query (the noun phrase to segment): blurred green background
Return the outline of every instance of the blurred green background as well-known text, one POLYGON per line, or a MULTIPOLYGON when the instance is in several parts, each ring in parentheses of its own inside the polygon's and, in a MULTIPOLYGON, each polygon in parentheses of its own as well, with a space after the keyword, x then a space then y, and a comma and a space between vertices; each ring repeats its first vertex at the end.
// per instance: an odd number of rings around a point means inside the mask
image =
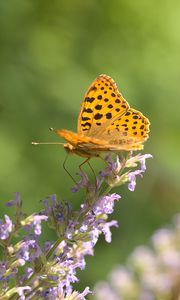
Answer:
MULTIPOLYGON (((83 192, 74 195, 69 191, 73 183, 63 169, 62 165, 65 157, 64 147, 54 146, 31 146, 32 140, 49 141, 61 141, 54 134, 48 131, 49 127, 70 129, 75 131, 78 113, 85 92, 89 85, 99 74, 104 73, 112 77, 116 82, 120 90, 131 106, 143 112, 151 120, 151 129, 150 138, 145 145, 144 153, 150 153, 155 157, 147 162, 147 171, 143 179, 138 179, 136 191, 132 193, 125 187, 114 190, 123 197, 116 207, 115 213, 111 218, 119 220, 120 229, 113 229, 113 242, 109 245, 101 238, 95 249, 95 256, 87 258, 87 268, 80 273, 81 287, 88 285, 92 287, 96 280, 103 279, 115 264, 124 262, 126 257, 136 245, 146 243, 149 237, 156 228, 169 222, 173 214, 179 211, 179 196, 180 192, 179 179, 180 172, 178 163, 180 143, 179 133, 180 69, 180 1, 112 0, 85 0, 64 1, 60 0, 7 0, 0 2, 0 154, 1 160, 0 177, 1 217, 5 212, 13 216, 13 211, 4 206, 5 202, 13 198, 16 191, 20 192, 23 200, 24 208, 27 213, 37 211, 42 208, 41 199, 55 193, 63 199, 72 201, 74 207, 78 207, 83 200, 83 192)), ((70 173, 75 175, 82 159, 71 156, 66 163, 70 173)), ((97 170, 102 169, 103 163, 96 160, 93 164, 97 170)), ((52 238, 45 233, 45 239, 52 238)))

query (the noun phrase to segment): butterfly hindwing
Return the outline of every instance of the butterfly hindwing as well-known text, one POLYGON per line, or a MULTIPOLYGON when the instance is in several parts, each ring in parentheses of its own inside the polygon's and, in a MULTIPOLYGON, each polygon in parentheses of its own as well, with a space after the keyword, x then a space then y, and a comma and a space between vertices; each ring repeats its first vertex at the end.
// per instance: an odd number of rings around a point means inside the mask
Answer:
POLYGON ((112 122, 104 131, 101 135, 101 139, 105 141, 109 145, 113 145, 113 149, 120 150, 120 149, 129 151, 130 150, 135 150, 142 149, 143 147, 143 142, 144 142, 148 139, 149 127, 150 124, 148 119, 140 112, 131 108, 128 109, 128 110, 123 116, 119 117, 112 122))
POLYGON ((123 116, 119 117, 110 124, 106 129, 102 135, 102 139, 106 139, 107 140, 109 135, 109 140, 115 136, 120 136, 120 137, 124 136, 125 137, 137 139, 139 141, 144 141, 148 138, 149 126, 150 124, 148 119, 140 112, 134 109, 130 108, 123 116))

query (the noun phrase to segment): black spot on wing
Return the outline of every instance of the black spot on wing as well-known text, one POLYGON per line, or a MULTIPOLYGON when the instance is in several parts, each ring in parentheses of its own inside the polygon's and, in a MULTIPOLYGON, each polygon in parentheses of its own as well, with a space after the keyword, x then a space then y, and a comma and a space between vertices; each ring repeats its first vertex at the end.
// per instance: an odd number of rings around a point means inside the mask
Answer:
POLYGON ((131 113, 127 111, 125 115, 125 116, 129 116, 130 114, 131 113))
POLYGON ((138 119, 139 118, 136 114, 135 116, 134 114, 133 119, 138 119))
POLYGON ((112 114, 110 113, 106 113, 106 119, 111 119, 112 118, 112 114))
POLYGON ((126 105, 124 104, 120 106, 124 107, 122 108, 126 108, 126 105))
POLYGON ((97 88, 95 85, 91 87, 90 88, 88 92, 97 90, 97 88))
POLYGON ((84 108, 83 111, 84 112, 88 113, 92 113, 94 111, 90 108, 86 108, 88 109, 84 108))
POLYGON ((109 103, 108 108, 113 108, 113 106, 114 105, 110 104, 109 103))
POLYGON ((88 117, 82 117, 82 121, 87 121, 91 119, 88 117))
POLYGON ((82 127, 87 127, 85 126, 91 127, 91 123, 87 122, 81 124, 82 127))
POLYGON ((93 97, 89 98, 91 97, 86 97, 85 100, 85 102, 91 103, 96 99, 93 97))
POLYGON ((99 104, 95 106, 96 111, 97 110, 101 110, 102 109, 102 105, 99 105, 99 104))
POLYGON ((103 116, 103 114, 98 113, 94 115, 94 119, 97 120, 101 119, 103 116))

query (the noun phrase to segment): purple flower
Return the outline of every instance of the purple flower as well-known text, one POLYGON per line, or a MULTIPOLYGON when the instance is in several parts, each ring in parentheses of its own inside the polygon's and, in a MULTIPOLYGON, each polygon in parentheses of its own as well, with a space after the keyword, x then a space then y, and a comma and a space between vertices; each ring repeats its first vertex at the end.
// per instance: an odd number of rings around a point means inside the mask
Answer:
POLYGON ((115 200, 119 200, 121 197, 120 195, 113 193, 113 194, 105 196, 103 196, 96 201, 92 209, 95 214, 95 215, 106 214, 111 214, 113 211, 114 206, 114 202, 115 200))
POLYGON ((16 264, 9 266, 9 262, 4 261, 0 261, 0 281, 4 283, 4 287, 8 283, 10 279, 16 277, 17 275, 18 270, 17 267, 13 266, 16 264))
POLYGON ((100 173, 102 177, 106 177, 110 175, 113 175, 118 174, 121 168, 121 165, 118 154, 116 157, 116 161, 114 163, 114 161, 111 156, 112 155, 108 155, 105 159, 105 160, 107 163, 108 164, 106 168, 104 168, 106 169, 100 172, 100 173))
POLYGON ((4 217, 5 221, 4 224, 2 220, 0 220, 0 239, 2 240, 6 240, 9 236, 13 229, 13 224, 11 220, 8 215, 5 215, 4 217))
POLYGON ((25 286, 23 287, 18 287, 16 288, 16 292, 19 294, 20 298, 20 300, 25 300, 26 298, 24 294, 25 291, 29 290, 30 292, 31 288, 29 286, 25 286))
POLYGON ((142 178, 142 174, 144 171, 142 170, 138 170, 128 173, 128 180, 129 178, 128 188, 130 191, 134 191, 136 186, 136 176, 140 175, 142 178))
POLYGON ((81 178, 80 181, 75 185, 77 186, 75 186, 70 190, 74 193, 76 192, 80 189, 86 187, 88 187, 89 183, 89 180, 87 174, 84 172, 82 172, 79 174, 81 178))
POLYGON ((29 240, 31 241, 27 241, 30 251, 30 261, 33 261, 40 256, 42 252, 40 246, 38 245, 36 240, 29 240))
POLYGON ((99 233, 97 230, 98 234, 98 236, 96 233, 96 241, 94 237, 95 237, 94 232, 95 234, 94 230, 92 233, 91 231, 90 237, 91 235, 91 240, 86 242, 83 242, 80 249, 79 250, 78 248, 77 257, 82 260, 81 261, 82 266, 79 268, 84 269, 85 265, 85 263, 84 259, 83 259, 85 255, 91 255, 92 257, 93 253, 93 248, 97 241, 97 240, 99 233))
POLYGON ((139 155, 139 161, 141 165, 141 170, 144 171, 146 170, 146 165, 145 165, 147 157, 148 158, 152 158, 152 155, 150 154, 146 154, 142 155, 139 155))
POLYGON ((59 261, 59 257, 63 256, 62 255, 63 253, 64 257, 68 256, 69 250, 69 248, 66 241, 64 240, 62 240, 56 249, 54 253, 55 255, 58 259, 59 261))
POLYGON ((36 258, 40 256, 41 252, 41 250, 36 240, 30 240, 26 239, 28 240, 21 242, 20 246, 16 254, 17 258, 20 258, 30 262, 35 260, 36 258))
POLYGON ((111 238, 112 234, 110 230, 110 227, 113 226, 118 227, 118 222, 114 220, 112 220, 112 221, 104 223, 105 224, 101 225, 102 227, 102 231, 105 237, 106 242, 110 243, 111 242, 111 238))
POLYGON ((134 191, 136 186, 136 176, 140 175, 142 178, 142 173, 144 173, 146 169, 146 167, 145 163, 147 158, 152 158, 152 155, 150 154, 146 154, 142 155, 138 154, 137 156, 133 157, 130 158, 126 163, 126 167, 130 168, 138 166, 137 165, 137 163, 140 163, 141 167, 140 170, 137 170, 127 173, 128 178, 129 182, 128 184, 128 188, 130 191, 134 191))
POLYGON ((44 242, 43 251, 45 253, 47 253, 52 247, 52 242, 48 240, 44 242))
POLYGON ((18 250, 16 255, 18 259, 19 258, 26 260, 24 261, 29 261, 30 254, 28 242, 23 242, 19 244, 21 245, 20 246, 18 250))
POLYGON ((43 215, 35 215, 34 218, 33 223, 34 231, 35 235, 41 235, 41 222, 43 221, 47 221, 48 217, 43 215))
POLYGON ((74 220, 69 220, 68 225, 66 230, 65 235, 68 239, 72 239, 73 235, 74 234, 76 225, 78 225, 78 222, 74 220))
POLYGON ((20 207, 22 203, 19 192, 16 192, 15 195, 15 199, 10 201, 6 203, 6 206, 10 206, 8 207, 15 205, 19 207, 20 207))
POLYGON ((30 278, 33 273, 33 269, 29 267, 27 267, 24 272, 24 274, 20 277, 19 281, 20 285, 23 285, 24 281, 25 281, 29 278, 30 278))
POLYGON ((0 281, 3 277, 3 276, 6 272, 7 266, 7 262, 4 261, 0 261, 0 281))
POLYGON ((80 298, 77 300, 85 300, 85 298, 84 297, 91 293, 92 293, 89 288, 90 287, 86 287, 82 293, 80 294, 79 295, 80 298))
POLYGON ((150 154, 145 154, 143 155, 139 154, 135 156, 132 156, 132 153, 131 156, 126 162, 125 167, 129 168, 136 167, 139 162, 141 165, 141 170, 144 171, 146 170, 146 166, 145 163, 147 158, 152 158, 152 155, 150 154))
POLYGON ((61 203, 57 201, 56 195, 52 195, 50 198, 50 200, 46 199, 44 202, 45 209, 43 212, 43 214, 47 215, 49 218, 49 225, 50 227, 55 229, 59 231, 57 232, 61 235, 65 227, 65 223, 70 219, 72 211, 72 208, 70 204, 66 202, 65 203, 63 202, 61 203))
MULTIPOLYGON (((118 154, 116 157, 116 161, 114 161, 110 155, 106 157, 105 160, 106 161, 108 165, 107 166, 104 170, 100 172, 99 181, 103 179, 103 180, 105 179, 108 185, 112 187, 113 187, 120 184, 119 183, 121 178, 118 174, 119 174, 122 168, 122 163, 121 165, 120 160, 118 154)), ((101 183, 102 185, 102 182, 101 183)))
POLYGON ((38 215, 32 215, 23 221, 22 222, 23 225, 25 225, 25 229, 29 231, 30 233, 32 229, 33 230, 35 235, 39 236, 40 234, 41 236, 41 222, 43 221, 47 221, 48 217, 49 216, 41 215, 40 215, 36 214, 38 215))
POLYGON ((57 198, 58 197, 54 194, 52 195, 50 196, 52 197, 50 197, 52 201, 54 204, 54 205, 58 205, 59 204, 57 198))
MULTIPOLYGON (((91 232, 90 237, 91 235, 90 241, 92 249, 93 248, 97 242, 98 240, 98 238, 101 232, 98 227, 98 224, 95 225, 97 226, 94 226, 93 230, 91 232)), ((89 253, 88 251, 87 253, 89 253)))
POLYGON ((85 296, 86 296, 91 293, 92 293, 89 288, 90 287, 86 287, 84 291, 81 293, 80 293, 76 291, 72 292, 71 294, 67 295, 67 299, 82 300, 86 300, 85 296))

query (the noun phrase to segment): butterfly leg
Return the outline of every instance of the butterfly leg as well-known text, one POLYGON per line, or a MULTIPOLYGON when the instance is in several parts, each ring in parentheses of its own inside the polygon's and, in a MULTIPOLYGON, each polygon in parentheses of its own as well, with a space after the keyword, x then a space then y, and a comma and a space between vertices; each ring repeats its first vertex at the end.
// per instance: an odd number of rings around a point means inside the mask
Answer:
POLYGON ((70 174, 65 165, 66 165, 66 162, 69 154, 67 154, 65 159, 63 163, 63 167, 66 172, 77 186, 77 182, 76 181, 71 174, 70 174))
POLYGON ((89 161, 90 161, 90 157, 88 157, 83 163, 79 165, 79 168, 82 173, 83 173, 83 171, 82 166, 87 163, 93 174, 95 181, 96 190, 98 186, 97 185, 97 181, 95 172, 89 161))
POLYGON ((87 163, 88 163, 89 166, 89 162, 90 158, 89 157, 84 161, 82 161, 84 162, 79 165, 80 172, 84 173, 82 172, 84 172, 82 168, 83 165, 87 163))

